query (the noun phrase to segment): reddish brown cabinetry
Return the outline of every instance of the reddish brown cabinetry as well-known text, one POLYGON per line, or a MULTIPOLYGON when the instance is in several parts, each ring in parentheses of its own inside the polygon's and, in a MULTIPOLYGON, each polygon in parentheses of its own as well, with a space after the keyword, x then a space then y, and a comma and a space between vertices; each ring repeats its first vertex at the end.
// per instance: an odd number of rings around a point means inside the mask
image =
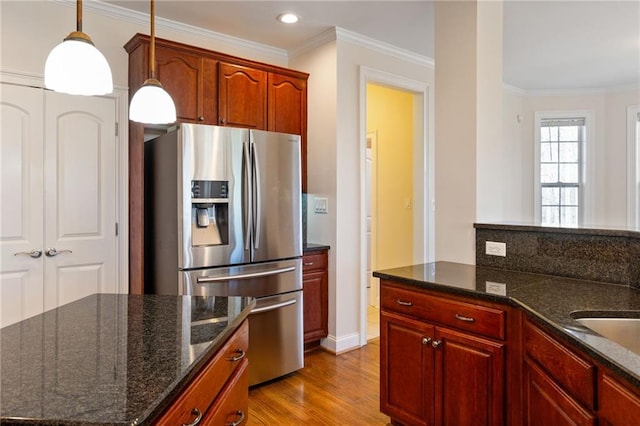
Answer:
POLYGON ((640 395, 630 389, 605 371, 599 373, 598 382, 598 421, 600 426, 630 426, 637 425, 640 421, 640 395))
POLYGON ((505 375, 505 357, 504 342, 489 337, 504 336, 504 312, 494 308, 477 305, 428 294, 383 280, 381 284, 381 411, 389 415, 394 422, 409 425, 431 425, 454 424, 495 425, 504 423, 505 375))
POLYGON ((307 348, 316 346, 320 339, 327 337, 328 333, 328 254, 326 250, 303 254, 303 303, 304 343, 307 348))
MULTIPOLYGON (((306 191, 306 163, 307 82, 308 74, 276 66, 257 62, 167 40, 156 38, 156 66, 157 76, 176 104, 178 122, 224 125, 277 131, 301 135, 302 166, 301 170, 302 192, 306 191)), ((129 135, 129 246, 130 294, 143 293, 144 250, 143 245, 144 203, 143 148, 145 129, 142 124, 130 122, 129 135)), ((137 34, 124 46, 129 55, 129 92, 130 98, 148 76, 149 36, 137 34)))
POLYGON ((237 425, 246 424, 248 413, 248 361, 244 356, 248 349, 248 322, 245 320, 235 333, 193 380, 155 424, 164 425, 194 424, 195 420, 200 418, 200 425, 211 425, 230 424, 235 421, 237 425))
POLYGON ((247 67, 225 63, 219 63, 219 124, 224 126, 243 127, 263 130, 267 130, 267 72, 247 67))

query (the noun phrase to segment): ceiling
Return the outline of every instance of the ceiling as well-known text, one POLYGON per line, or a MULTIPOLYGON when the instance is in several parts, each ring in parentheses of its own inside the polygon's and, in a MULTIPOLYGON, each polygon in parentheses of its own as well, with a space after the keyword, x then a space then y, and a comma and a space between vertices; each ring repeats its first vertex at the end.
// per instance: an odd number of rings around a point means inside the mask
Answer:
MULTIPOLYGON (((545 1, 504 0, 504 83, 525 90, 569 90, 640 86, 640 1, 591 0, 545 1)), ((428 58, 434 59, 434 1, 420 1, 198 1, 156 0, 156 16, 244 39, 291 51, 295 50, 331 27, 338 27, 428 58), (297 25, 287 26, 277 21, 276 16, 287 11, 296 12, 301 18, 297 25)), ((127 0, 107 0, 103 2, 146 13, 149 9, 149 1, 127 0)))

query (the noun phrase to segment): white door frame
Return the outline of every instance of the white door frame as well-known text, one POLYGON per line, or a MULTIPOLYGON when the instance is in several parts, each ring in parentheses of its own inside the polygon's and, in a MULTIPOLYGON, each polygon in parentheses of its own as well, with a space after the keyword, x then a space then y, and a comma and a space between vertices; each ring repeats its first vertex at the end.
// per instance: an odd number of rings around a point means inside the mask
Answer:
MULTIPOLYGON (((116 152, 117 194, 118 248, 117 262, 118 292, 124 294, 129 293, 129 238, 128 207, 129 199, 128 195, 129 175, 129 140, 128 131, 129 127, 128 112, 128 87, 114 87, 113 93, 103 97, 115 99, 116 107, 116 120, 114 132, 118 132, 116 136, 116 152)), ((44 88, 44 76, 19 72, 0 70, 0 82, 39 88, 44 88)))
POLYGON ((637 117, 640 112, 640 105, 631 105, 627 107, 627 226, 632 228, 636 227, 640 227, 640 198, 637 193, 640 180, 640 131, 637 117))
POLYGON ((425 263, 433 260, 435 243, 433 206, 434 202, 434 151, 432 130, 429 121, 432 100, 430 96, 430 86, 426 83, 367 67, 361 65, 359 80, 360 85, 359 101, 360 177, 360 285, 360 345, 364 346, 367 342, 367 281, 366 202, 365 198, 366 178, 365 168, 366 156, 366 118, 367 92, 366 87, 367 83, 373 83, 401 90, 412 92, 416 100, 414 122, 414 170, 423 172, 419 174, 414 172, 414 232, 418 235, 424 235, 426 238, 414 238, 413 257, 413 263, 425 263))

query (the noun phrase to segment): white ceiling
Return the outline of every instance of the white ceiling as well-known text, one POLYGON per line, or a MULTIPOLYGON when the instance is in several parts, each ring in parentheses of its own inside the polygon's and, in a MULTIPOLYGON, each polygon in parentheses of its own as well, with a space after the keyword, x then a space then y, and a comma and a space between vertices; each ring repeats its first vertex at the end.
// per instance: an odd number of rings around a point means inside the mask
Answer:
MULTIPOLYGON (((524 90, 595 89, 631 86, 640 86, 640 2, 633 0, 594 0, 544 1, 505 0, 504 8, 504 83, 524 90)), ((310 40, 332 27, 338 27, 429 58, 434 58, 434 1, 237 1, 192 1, 156 0, 156 16, 248 40, 291 51, 302 46, 310 40), (302 19, 293 26, 286 26, 276 21, 276 16, 286 11, 296 12, 302 19)), ((149 2, 136 0, 108 0, 104 2, 146 13, 149 9, 149 2)))

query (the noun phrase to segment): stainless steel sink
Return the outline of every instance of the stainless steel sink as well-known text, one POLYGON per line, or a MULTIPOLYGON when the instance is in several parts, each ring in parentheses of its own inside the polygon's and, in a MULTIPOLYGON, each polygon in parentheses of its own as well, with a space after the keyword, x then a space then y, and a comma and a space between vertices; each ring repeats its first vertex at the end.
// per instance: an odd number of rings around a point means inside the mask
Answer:
POLYGON ((571 316, 582 325, 610 340, 636 353, 640 354, 640 312, 635 311, 631 312, 612 312, 604 314, 600 312, 597 313, 585 311, 572 313, 571 316))

